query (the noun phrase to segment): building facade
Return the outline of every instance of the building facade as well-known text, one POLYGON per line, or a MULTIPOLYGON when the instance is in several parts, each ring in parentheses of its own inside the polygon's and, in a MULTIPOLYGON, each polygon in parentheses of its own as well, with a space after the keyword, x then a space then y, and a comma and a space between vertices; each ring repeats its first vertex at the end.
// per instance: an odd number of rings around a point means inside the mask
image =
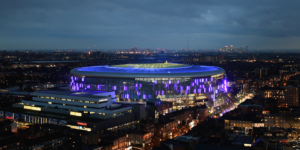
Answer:
POLYGON ((289 85, 285 87, 285 99, 286 107, 295 106, 299 106, 299 88, 291 85, 289 85))

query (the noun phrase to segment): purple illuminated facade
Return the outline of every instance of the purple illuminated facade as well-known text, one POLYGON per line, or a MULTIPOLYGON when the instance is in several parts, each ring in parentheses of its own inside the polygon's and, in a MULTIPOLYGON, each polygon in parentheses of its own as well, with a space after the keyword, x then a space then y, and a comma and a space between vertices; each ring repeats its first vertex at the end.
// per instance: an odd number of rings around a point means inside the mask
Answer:
POLYGON ((195 101, 200 96, 204 96, 210 100, 215 101, 214 95, 221 92, 227 92, 227 81, 224 80, 225 72, 222 68, 207 66, 193 66, 173 68, 122 68, 110 66, 96 66, 94 67, 89 67, 73 69, 71 72, 70 81, 70 89, 73 91, 90 90, 99 91, 97 90, 106 91, 116 91, 116 96, 120 99, 160 99, 164 101, 171 101, 180 105, 194 105, 193 97, 195 101))

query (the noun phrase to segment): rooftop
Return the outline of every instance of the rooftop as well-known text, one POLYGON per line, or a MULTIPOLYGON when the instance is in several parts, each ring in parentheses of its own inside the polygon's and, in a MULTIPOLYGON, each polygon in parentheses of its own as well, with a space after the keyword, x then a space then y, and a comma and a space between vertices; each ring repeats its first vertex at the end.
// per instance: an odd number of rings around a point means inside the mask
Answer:
POLYGON ((174 140, 176 140, 184 142, 190 142, 194 140, 197 140, 198 138, 199 137, 185 136, 178 136, 180 137, 175 137, 174 140))
POLYGON ((202 149, 217 150, 249 150, 249 148, 239 147, 231 147, 222 145, 218 145, 204 144, 200 144, 200 143, 196 145, 195 149, 202 149))
POLYGON ((77 120, 89 122, 95 122, 93 123, 101 122, 104 120, 102 119, 94 118, 84 117, 80 117, 64 114, 49 112, 44 112, 31 110, 27 109, 12 107, 8 107, 6 108, 1 108, 0 110, 5 111, 16 113, 24 114, 29 115, 37 115, 43 117, 50 117, 54 119, 57 119, 62 120, 60 119, 67 120, 77 120))
POLYGON ((162 63, 155 63, 153 64, 133 64, 119 65, 107 66, 109 65, 103 66, 94 66, 78 68, 72 69, 70 73, 74 75, 84 76, 101 77, 120 77, 131 78, 148 77, 152 78, 159 77, 157 78, 166 77, 201 77, 214 75, 219 74, 221 74, 225 72, 225 70, 221 68, 213 66, 193 65, 176 64, 170 63, 166 64, 162 63))
POLYGON ((186 67, 190 67, 187 65, 182 64, 170 63, 152 63, 148 64, 128 64, 114 65, 110 67, 123 68, 175 68, 186 67))
POLYGON ((253 144, 254 142, 255 137, 254 139, 254 137, 244 136, 237 136, 233 142, 231 143, 235 145, 240 145, 245 143, 248 144, 253 144))
POLYGON ((277 87, 264 87, 259 90, 285 90, 285 88, 277 87))
POLYGON ((106 94, 110 94, 109 92, 105 91, 84 91, 80 92, 66 91, 62 92, 56 91, 40 91, 38 92, 34 92, 33 95, 38 95, 42 94, 44 97, 44 94, 51 94, 65 96, 76 96, 87 97, 96 98, 107 97, 108 95, 107 96, 103 96, 103 94, 108 93, 106 94))

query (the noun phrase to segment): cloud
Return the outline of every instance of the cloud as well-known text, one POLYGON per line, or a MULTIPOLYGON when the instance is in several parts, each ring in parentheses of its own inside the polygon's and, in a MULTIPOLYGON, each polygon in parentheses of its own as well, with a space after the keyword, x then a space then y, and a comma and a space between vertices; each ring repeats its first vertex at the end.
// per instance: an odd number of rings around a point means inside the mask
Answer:
MULTIPOLYGON (((299 29, 300 22, 298 18, 300 12, 298 8, 300 2, 295 0, 288 1, 289 3, 277 0, 268 0, 260 1, 256 0, 248 1, 229 0, 225 1, 216 0, 202 1, 197 0, 193 1, 169 0, 160 1, 156 0, 134 0, 130 1, 118 0, 89 1, 69 0, 60 1, 58 0, 47 1, 25 0, 12 0, 8 1, 0 1, 0 48, 12 49, 45 48, 43 49, 67 46, 74 48, 86 48, 88 44, 97 45, 101 45, 101 48, 111 49, 118 48, 125 48, 137 45, 141 47, 149 47, 153 48, 162 46, 172 48, 180 48, 185 47, 187 39, 188 40, 197 42, 190 45, 196 48, 213 48, 234 43, 239 46, 247 43, 242 39, 248 39, 250 43, 256 39, 261 38, 270 41, 280 38, 288 38, 299 39, 300 30, 299 29), (35 44, 38 40, 40 44, 35 44)), ((297 48, 300 44, 288 42, 290 44, 281 43, 281 47, 297 48)), ((256 48, 267 47, 274 48, 274 46, 269 44, 264 46, 260 43, 253 43, 250 47, 256 48)))

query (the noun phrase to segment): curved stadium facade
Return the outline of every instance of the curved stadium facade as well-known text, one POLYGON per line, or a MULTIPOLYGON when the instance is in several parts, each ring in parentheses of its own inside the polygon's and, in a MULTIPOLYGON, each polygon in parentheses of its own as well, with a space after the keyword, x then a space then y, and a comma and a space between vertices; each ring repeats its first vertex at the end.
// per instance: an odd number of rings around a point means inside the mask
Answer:
POLYGON ((225 79, 224 81, 225 70, 221 68, 212 66, 187 65, 183 64, 165 63, 156 63, 154 64, 130 64, 106 66, 96 66, 77 68, 71 70, 70 83, 70 90, 75 91, 89 90, 96 91, 115 91, 116 97, 120 100, 135 100, 160 99, 163 101, 172 101, 174 107, 180 108, 186 106, 192 106, 198 103, 207 103, 213 104, 216 100, 216 94, 221 93, 227 93, 227 84, 225 79))

